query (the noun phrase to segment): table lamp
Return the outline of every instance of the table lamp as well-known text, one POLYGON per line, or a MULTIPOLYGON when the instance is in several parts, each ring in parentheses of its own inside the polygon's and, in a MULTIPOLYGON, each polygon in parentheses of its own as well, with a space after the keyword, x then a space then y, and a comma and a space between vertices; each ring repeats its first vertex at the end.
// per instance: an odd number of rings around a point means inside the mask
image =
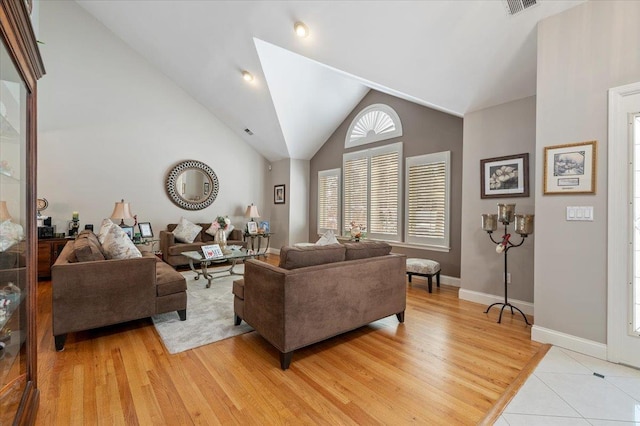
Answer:
POLYGON ((110 218, 113 219, 120 219, 121 221, 119 225, 122 227, 126 225, 124 221, 126 219, 132 219, 134 218, 130 211, 130 207, 128 202, 124 202, 124 199, 122 199, 121 202, 116 202, 114 208, 113 212, 110 218))

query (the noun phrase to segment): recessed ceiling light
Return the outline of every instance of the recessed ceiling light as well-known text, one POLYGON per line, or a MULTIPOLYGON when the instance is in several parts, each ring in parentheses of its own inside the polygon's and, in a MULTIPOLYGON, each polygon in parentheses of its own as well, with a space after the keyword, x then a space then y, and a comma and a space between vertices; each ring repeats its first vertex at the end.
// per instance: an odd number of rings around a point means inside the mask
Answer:
POLYGON ((302 38, 307 37, 309 34, 309 28, 304 23, 299 21, 294 24, 294 30, 297 36, 298 36, 302 38))
POLYGON ((249 72, 245 70, 246 71, 242 71, 242 76, 244 80, 250 82, 251 80, 252 82, 254 78, 252 74, 249 72))

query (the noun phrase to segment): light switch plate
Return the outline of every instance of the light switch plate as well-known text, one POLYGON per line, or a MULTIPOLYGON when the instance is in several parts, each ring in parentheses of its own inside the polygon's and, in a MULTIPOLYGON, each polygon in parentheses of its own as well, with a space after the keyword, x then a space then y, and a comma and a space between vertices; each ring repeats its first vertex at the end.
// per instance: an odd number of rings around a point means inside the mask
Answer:
POLYGON ((566 211, 566 221, 594 221, 593 206, 567 206, 566 211))

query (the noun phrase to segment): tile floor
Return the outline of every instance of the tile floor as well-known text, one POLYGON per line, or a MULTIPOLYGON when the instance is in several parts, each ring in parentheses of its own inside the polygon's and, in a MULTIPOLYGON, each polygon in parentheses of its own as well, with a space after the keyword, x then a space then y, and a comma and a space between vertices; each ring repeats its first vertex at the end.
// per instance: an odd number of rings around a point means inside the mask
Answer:
POLYGON ((541 425, 584 425, 607 426, 640 425, 640 370, 611 363, 554 346, 549 351, 494 424, 498 426, 541 425), (594 373, 604 376, 599 378, 594 373))

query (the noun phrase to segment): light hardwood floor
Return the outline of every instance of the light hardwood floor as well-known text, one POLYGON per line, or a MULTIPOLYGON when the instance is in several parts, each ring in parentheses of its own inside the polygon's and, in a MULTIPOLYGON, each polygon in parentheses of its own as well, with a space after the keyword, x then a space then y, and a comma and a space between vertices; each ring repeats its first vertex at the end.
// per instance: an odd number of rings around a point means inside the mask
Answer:
MULTIPOLYGON (((502 324, 496 324, 498 309, 484 315, 485 306, 457 299, 457 288, 444 285, 429 295, 425 282, 414 277, 413 287, 407 287, 407 309, 404 324, 399 324, 394 316, 382 324, 367 326, 295 352, 291 368, 285 371, 280 370, 277 351, 256 333, 252 332, 174 355, 168 354, 149 319, 69 335, 64 351, 56 353, 51 332, 51 282, 42 280, 38 285, 38 384, 41 393, 37 424, 49 425, 70 424, 178 425, 201 424, 452 424, 472 425, 481 421, 542 345, 530 340, 530 330, 518 316, 504 315, 502 324)), ((270 255, 269 262, 277 262, 277 256, 270 255)))

